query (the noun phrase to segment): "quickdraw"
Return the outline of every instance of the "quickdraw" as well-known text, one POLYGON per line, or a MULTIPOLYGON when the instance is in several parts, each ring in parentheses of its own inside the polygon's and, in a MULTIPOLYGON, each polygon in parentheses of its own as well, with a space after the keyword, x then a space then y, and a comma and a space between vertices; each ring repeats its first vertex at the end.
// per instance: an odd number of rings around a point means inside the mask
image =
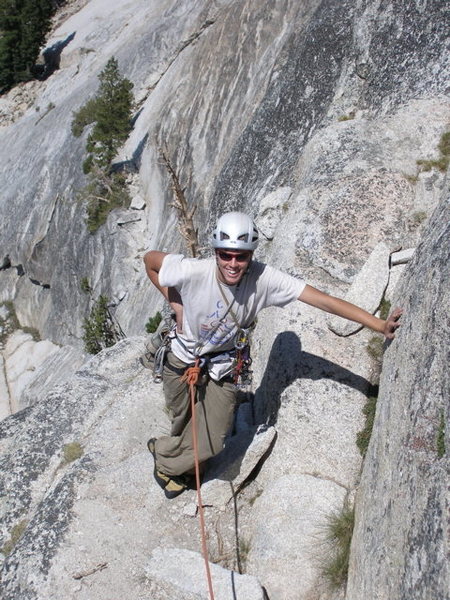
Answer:
POLYGON ((236 359, 235 357, 236 363, 233 370, 234 382, 237 387, 243 388, 252 384, 252 372, 250 368, 252 363, 252 360, 250 354, 250 342, 249 335, 252 328, 245 329, 240 328, 237 333, 235 339, 236 359))

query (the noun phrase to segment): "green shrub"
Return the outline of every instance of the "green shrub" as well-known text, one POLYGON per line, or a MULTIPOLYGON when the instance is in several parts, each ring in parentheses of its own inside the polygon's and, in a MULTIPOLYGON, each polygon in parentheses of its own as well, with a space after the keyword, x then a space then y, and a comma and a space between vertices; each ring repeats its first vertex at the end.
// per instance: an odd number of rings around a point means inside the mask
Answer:
POLYGON ((4 344, 10 334, 19 329, 31 335, 34 341, 40 341, 41 339, 39 331, 35 328, 21 325, 17 316, 13 302, 7 301, 0 304, 0 306, 5 306, 8 312, 8 316, 4 319, 0 318, 0 344, 4 344))
POLYGON ((67 464, 72 462, 82 457, 84 451, 82 446, 77 442, 70 442, 72 443, 65 444, 63 448, 63 455, 64 463, 67 464))
POLYGON ((92 290, 89 280, 87 277, 83 277, 80 281, 80 287, 83 292, 84 293, 89 295, 91 294, 92 290))
POLYGON ((251 548, 251 541, 243 538, 239 538, 239 541, 237 551, 238 557, 237 555, 238 569, 239 573, 245 573, 248 559, 251 548))
POLYGON ((390 301, 383 297, 380 303, 379 309, 380 313, 380 318, 384 320, 386 320, 388 317, 390 313, 391 309, 391 305, 390 301))
POLYGON ((379 335, 373 335, 369 340, 367 346, 367 351, 370 356, 376 361, 380 364, 382 361, 383 354, 384 348, 384 342, 383 338, 379 335))
POLYGON ((150 317, 145 326, 146 332, 149 333, 154 333, 157 329, 162 319, 162 315, 159 311, 152 317, 150 317))
POLYGON ((116 59, 112 56, 99 76, 100 85, 95 97, 88 100, 73 116, 71 130, 74 136, 79 137, 88 125, 94 125, 87 138, 86 149, 89 155, 83 162, 83 172, 89 176, 89 181, 85 188, 79 192, 78 198, 87 203, 87 217, 86 221, 89 232, 94 233, 105 222, 112 209, 119 207, 128 207, 131 201, 123 173, 111 173, 111 163, 121 145, 125 142, 132 127, 131 123, 133 106, 132 83, 127 79, 121 77, 116 59))
POLYGON ((101 295, 94 304, 90 312, 89 317, 84 319, 83 327, 84 331, 83 339, 87 353, 96 354, 105 348, 114 345, 121 337, 119 332, 112 319, 108 306, 108 298, 101 295))
POLYGON ((13 550, 22 536, 29 522, 25 519, 14 525, 11 531, 10 538, 4 545, 1 549, 2 554, 8 556, 13 550))
POLYGON ((327 556, 322 566, 322 573, 332 589, 336 589, 342 586, 347 581, 350 553, 350 548, 354 524, 354 510, 344 506, 341 512, 331 514, 327 519, 325 530, 326 539, 329 549, 327 556))
POLYGON ((450 131, 443 134, 439 143, 438 148, 442 156, 450 157, 450 131))
MULTIPOLYGON (((365 416, 365 423, 364 427, 357 435, 356 443, 361 455, 364 457, 367 451, 369 443, 371 438, 376 411, 377 399, 377 393, 368 397, 365 405, 363 409, 363 413, 365 416)), ((374 386, 377 391, 379 390, 374 386)))
POLYGON ((344 115, 341 115, 338 119, 338 121, 342 122, 354 119, 356 115, 355 114, 353 111, 348 114, 344 115))
POLYGON ((76 137, 80 137, 87 126, 95 122, 96 118, 96 114, 95 110, 96 106, 96 98, 92 98, 87 101, 87 103, 80 108, 73 116, 71 127, 72 134, 76 137))
POLYGON ((449 157, 443 156, 438 159, 432 160, 425 160, 421 159, 416 161, 418 166, 420 166, 422 171, 426 172, 431 170, 432 168, 436 168, 442 172, 444 172, 447 170, 449 163, 449 157))
POLYGON ((450 132, 445 132, 441 137, 438 147, 440 153, 440 157, 438 159, 430 160, 421 159, 416 161, 418 166, 421 167, 421 171, 429 171, 433 168, 437 168, 442 172, 446 172, 450 163, 450 132))
POLYGON ((87 212, 86 223, 89 232, 94 233, 105 223, 109 214, 113 209, 121 207, 127 208, 130 204, 131 200, 126 183, 124 175, 121 173, 108 174, 102 171, 98 167, 94 167, 89 175, 89 181, 86 187, 79 192, 78 199, 85 203, 87 212))
POLYGON ((41 341, 41 338, 40 333, 37 328, 26 326, 25 326, 21 328, 23 332, 31 335, 33 340, 36 342, 41 341))
POLYGON ((424 211, 418 211, 414 213, 413 212, 412 219, 413 223, 416 227, 425 221, 427 217, 427 213, 424 211))

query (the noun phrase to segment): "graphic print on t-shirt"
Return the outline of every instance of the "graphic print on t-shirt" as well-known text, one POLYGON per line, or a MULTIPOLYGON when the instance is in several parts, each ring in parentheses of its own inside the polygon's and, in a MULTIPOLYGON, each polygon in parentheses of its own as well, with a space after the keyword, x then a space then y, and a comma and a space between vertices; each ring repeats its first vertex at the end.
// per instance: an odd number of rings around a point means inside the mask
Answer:
POLYGON ((200 324, 200 336, 203 343, 209 343, 215 345, 224 345, 233 335, 233 331, 235 324, 233 320, 229 320, 225 317, 226 309, 222 300, 218 300, 214 311, 205 317, 209 320, 200 324))

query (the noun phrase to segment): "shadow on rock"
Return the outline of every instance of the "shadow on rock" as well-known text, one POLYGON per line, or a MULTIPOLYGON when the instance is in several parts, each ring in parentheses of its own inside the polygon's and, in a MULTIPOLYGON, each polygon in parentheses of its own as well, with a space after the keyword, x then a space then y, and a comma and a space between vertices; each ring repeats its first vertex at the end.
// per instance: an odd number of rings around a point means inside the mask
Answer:
POLYGON ((64 48, 75 38, 75 31, 64 40, 57 42, 44 50, 42 54, 43 64, 37 63, 33 68, 33 75, 38 79, 42 81, 51 76, 60 67, 61 55, 64 48))
POLYGON ((335 363, 316 355, 302 351, 301 342, 297 335, 292 332, 282 332, 275 338, 261 384, 256 391, 254 409, 256 424, 276 425, 283 391, 296 380, 301 379, 319 380, 324 379, 331 379, 353 388, 365 394, 370 390, 371 385, 368 380, 335 363))

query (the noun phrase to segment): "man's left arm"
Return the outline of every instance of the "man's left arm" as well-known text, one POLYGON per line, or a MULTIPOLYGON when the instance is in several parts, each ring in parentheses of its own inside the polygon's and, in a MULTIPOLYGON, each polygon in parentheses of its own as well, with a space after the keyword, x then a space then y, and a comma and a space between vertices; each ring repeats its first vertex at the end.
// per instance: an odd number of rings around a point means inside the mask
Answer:
POLYGON ((398 321, 404 311, 399 308, 394 309, 388 318, 385 320, 378 318, 361 308, 351 303, 327 294, 307 284, 298 299, 298 300, 327 312, 359 323, 381 333, 388 339, 394 339, 396 330, 401 325, 398 321))

